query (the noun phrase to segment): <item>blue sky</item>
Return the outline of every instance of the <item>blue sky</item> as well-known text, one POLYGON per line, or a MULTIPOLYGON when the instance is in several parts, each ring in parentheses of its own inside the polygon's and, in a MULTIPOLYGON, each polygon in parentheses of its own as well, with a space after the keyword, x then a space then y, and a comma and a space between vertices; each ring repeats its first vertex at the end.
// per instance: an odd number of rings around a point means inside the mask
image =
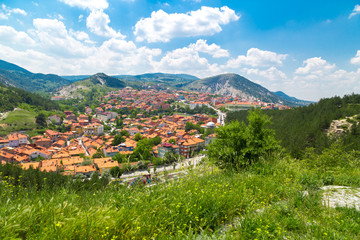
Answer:
POLYGON ((33 72, 52 73, 63 75, 92 74, 99 72, 110 74, 138 74, 150 72, 187 73, 201 78, 229 72, 240 74, 273 91, 281 90, 288 94, 302 99, 315 100, 325 97, 355 93, 360 93, 360 1, 340 1, 336 0, 320 1, 286 1, 282 0, 260 1, 183 0, 175 1, 113 0, 35 0, 31 1, 19 0, 1 0, 0 5, 0 59, 19 65, 33 72))

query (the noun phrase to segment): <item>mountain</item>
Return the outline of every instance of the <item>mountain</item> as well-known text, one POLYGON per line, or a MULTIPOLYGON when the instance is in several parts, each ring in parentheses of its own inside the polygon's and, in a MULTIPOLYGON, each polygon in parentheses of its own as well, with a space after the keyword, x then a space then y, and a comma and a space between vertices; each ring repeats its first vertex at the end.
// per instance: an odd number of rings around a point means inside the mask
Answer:
POLYGON ((278 92, 272 92, 276 95, 285 100, 289 102, 292 102, 300 106, 306 106, 312 103, 315 103, 311 101, 296 99, 298 98, 288 96, 288 95, 281 91, 276 91, 278 92))
POLYGON ((251 99, 265 101, 263 102, 282 103, 292 107, 305 105, 303 104, 298 104, 300 100, 283 97, 275 94, 260 85, 255 83, 251 81, 246 78, 236 74, 231 73, 227 74, 223 74, 207 78, 194 81, 184 86, 185 89, 204 92, 208 92, 221 95, 226 95, 237 96, 251 99))
POLYGON ((177 74, 157 73, 145 73, 147 74, 135 75, 120 75, 112 76, 129 82, 134 82, 153 83, 163 85, 169 87, 175 87, 180 88, 185 85, 199 79, 199 78, 196 77, 191 75, 185 74, 177 74))
POLYGON ((116 89, 120 89, 126 87, 125 82, 119 79, 111 77, 103 73, 98 73, 91 76, 85 80, 77 81, 67 86, 62 87, 56 90, 54 94, 58 96, 62 96, 66 98, 82 98, 85 93, 93 91, 110 91, 116 89))
POLYGON ((222 74, 215 76, 195 81, 194 81, 184 87, 190 90, 194 90, 204 92, 208 92, 221 95, 229 95, 242 97, 247 98, 254 98, 265 101, 272 102, 278 102, 282 101, 282 99, 265 88, 260 85, 253 82, 239 75, 235 74, 222 74))
POLYGON ((57 75, 53 74, 32 73, 29 71, 14 64, 1 60, 0 61, 0 82, 6 85, 24 89, 31 92, 36 92, 41 93, 46 92, 50 92, 55 89, 69 84, 72 82, 57 75))

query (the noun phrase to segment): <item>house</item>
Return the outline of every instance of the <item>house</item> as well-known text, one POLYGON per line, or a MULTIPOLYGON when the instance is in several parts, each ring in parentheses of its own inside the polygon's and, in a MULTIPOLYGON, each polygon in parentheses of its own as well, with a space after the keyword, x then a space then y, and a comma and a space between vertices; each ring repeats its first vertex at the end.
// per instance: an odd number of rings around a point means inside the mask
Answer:
POLYGON ((71 125, 71 132, 72 132, 76 135, 78 136, 83 134, 84 132, 84 127, 82 126, 78 123, 75 123, 71 125))
POLYGON ((127 138, 125 142, 120 144, 119 146, 119 150, 120 152, 125 151, 133 151, 135 148, 137 144, 137 142, 129 138, 127 138))
POLYGON ((105 170, 109 170, 114 167, 117 166, 119 166, 119 164, 118 162, 113 160, 110 157, 106 158, 100 158, 94 159, 94 163, 98 168, 101 175, 105 170))
POLYGON ((158 157, 164 157, 167 152, 169 152, 175 154, 179 154, 179 146, 168 143, 165 143, 161 145, 158 148, 158 157))
POLYGON ((102 121, 104 121, 104 122, 109 120, 113 118, 115 118, 119 115, 115 112, 103 112, 98 114, 97 113, 97 118, 102 121))
POLYGON ((13 133, 9 135, 8 134, 7 138, 9 141, 9 147, 18 147, 19 145, 28 144, 27 136, 23 134, 19 133, 13 133))
POLYGON ((64 97, 60 96, 55 96, 51 97, 51 100, 54 101, 60 101, 66 99, 64 97))
POLYGON ((0 151, 0 161, 11 162, 13 162, 14 156, 13 154, 9 153, 6 151, 0 151))
POLYGON ((103 148, 103 151, 106 157, 112 157, 116 155, 118 152, 119 154, 119 148, 115 146, 109 146, 105 148, 103 148))
POLYGON ((187 140, 182 140, 180 144, 180 152, 179 150, 180 155, 184 156, 187 158, 189 158, 193 152, 201 150, 205 145, 205 141, 201 139, 194 137, 195 138, 185 139, 187 140))
POLYGON ((75 173, 76 175, 80 174, 84 174, 85 176, 90 177, 92 173, 96 171, 96 169, 94 165, 89 165, 91 166, 75 166, 75 173))
POLYGON ((104 133, 104 128, 102 124, 96 123, 94 123, 84 127, 84 136, 93 136, 100 135, 104 133))
POLYGON ((57 141, 58 138, 60 137, 61 133, 56 131, 50 130, 51 129, 45 131, 45 135, 49 137, 51 140, 52 141, 54 142, 57 141))
POLYGON ((0 149, 4 147, 8 147, 9 145, 9 141, 10 140, 6 139, 1 138, 0 143, 0 149))

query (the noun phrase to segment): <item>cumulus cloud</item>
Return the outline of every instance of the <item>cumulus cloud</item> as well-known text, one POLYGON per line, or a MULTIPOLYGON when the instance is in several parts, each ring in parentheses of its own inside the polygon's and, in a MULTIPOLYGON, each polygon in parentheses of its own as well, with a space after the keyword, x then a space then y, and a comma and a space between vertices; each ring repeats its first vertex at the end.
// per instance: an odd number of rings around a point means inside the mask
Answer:
POLYGON ((263 70, 251 68, 245 68, 241 70, 245 72, 249 75, 254 75, 273 81, 278 81, 285 80, 287 77, 285 73, 276 68, 276 67, 273 66, 269 68, 264 70, 263 70))
POLYGON ((252 48, 247 51, 247 55, 240 55, 235 59, 230 59, 227 64, 227 67, 232 68, 237 68, 241 67, 245 65, 253 67, 266 67, 275 65, 277 66, 281 66, 286 58, 288 54, 279 54, 274 52, 261 50, 257 48, 252 48))
POLYGON ((360 5, 357 4, 357 6, 356 4, 352 12, 349 16, 349 19, 359 14, 360 14, 360 5))
POLYGON ((161 10, 152 12, 151 17, 141 19, 136 23, 134 32, 137 41, 160 42, 168 42, 172 39, 178 37, 205 36, 214 35, 214 34, 222 31, 221 25, 225 25, 233 21, 237 21, 240 17, 235 12, 235 11, 225 6, 220 8, 207 7, 203 6, 201 9, 184 14, 185 13, 177 13, 169 14, 161 10))
POLYGON ((109 16, 101 10, 93 10, 87 18, 86 22, 87 28, 89 28, 91 32, 99 36, 108 37, 113 37, 124 38, 126 37, 119 32, 116 32, 114 29, 109 26, 110 20, 109 16))
POLYGON ((356 56, 352 58, 351 58, 350 62, 353 64, 360 64, 360 50, 358 50, 356 56))
POLYGON ((17 14, 25 16, 27 15, 26 11, 25 11, 22 9, 16 8, 12 8, 8 7, 4 4, 1 5, 0 15, 0 19, 9 19, 7 18, 13 14, 17 14))
POLYGON ((219 46, 213 43, 210 45, 208 45, 206 40, 200 39, 194 44, 190 44, 190 46, 189 47, 194 49, 199 52, 206 53, 210 55, 215 58, 229 57, 229 53, 227 50, 223 49, 219 46))
POLYGON ((210 64, 207 58, 201 57, 199 56, 199 52, 194 48, 190 46, 190 47, 179 48, 172 51, 167 52, 163 58, 159 62, 155 63, 155 71, 177 73, 186 73, 191 74, 202 77, 208 76, 221 73, 221 70, 218 64, 210 64))
MULTIPOLYGON (((65 26, 62 22, 56 19, 42 19, 38 18, 33 20, 33 24, 36 30, 32 31, 33 36, 37 39, 39 48, 41 48, 54 55, 58 56, 67 57, 71 57, 86 56, 93 53, 93 49, 85 45, 78 40, 73 37, 68 31, 65 26)), ((86 37, 83 33, 82 38, 86 37)))
POLYGON ((13 45, 30 46, 35 44, 35 42, 27 33, 20 31, 16 31, 13 27, 9 26, 0 26, 0 38, 2 43, 4 44, 13 45))
POLYGON ((305 66, 297 68, 295 72, 296 75, 305 75, 309 79, 315 79, 323 77, 328 74, 332 72, 335 68, 335 64, 331 64, 329 63, 325 60, 320 57, 314 57, 306 60, 302 63, 305 66))
POLYGON ((72 7, 78 7, 84 9, 94 10, 107 9, 109 5, 107 1, 108 0, 59 0, 62 2, 72 7))

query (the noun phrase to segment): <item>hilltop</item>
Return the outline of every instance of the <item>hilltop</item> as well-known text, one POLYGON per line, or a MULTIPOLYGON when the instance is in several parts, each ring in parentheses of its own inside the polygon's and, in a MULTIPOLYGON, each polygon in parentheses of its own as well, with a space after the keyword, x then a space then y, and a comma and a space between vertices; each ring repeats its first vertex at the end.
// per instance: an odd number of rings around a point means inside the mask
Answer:
POLYGON ((62 96, 66 98, 83 98, 85 93, 90 92, 94 90, 111 91, 111 90, 124 88, 127 85, 123 81, 116 78, 111 77, 103 73, 97 73, 84 80, 77 81, 67 86, 62 87, 58 89, 54 92, 55 95, 62 96))

